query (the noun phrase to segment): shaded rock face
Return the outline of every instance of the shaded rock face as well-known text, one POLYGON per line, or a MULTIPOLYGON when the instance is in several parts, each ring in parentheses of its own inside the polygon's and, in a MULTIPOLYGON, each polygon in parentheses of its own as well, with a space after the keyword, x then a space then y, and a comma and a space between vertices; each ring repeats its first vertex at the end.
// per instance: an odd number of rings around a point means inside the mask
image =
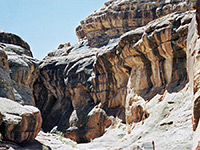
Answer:
POLYGON ((2 78, 1 82, 2 82, 0 90, 1 91, 0 96, 15 100, 20 103, 22 104, 35 105, 34 99, 32 93, 33 89, 33 84, 38 75, 38 62, 36 59, 32 58, 32 54, 29 47, 27 43, 25 42, 19 37, 13 34, 9 33, 1 32, 0 35, 0 47, 2 52, 1 59, 1 78, 2 78))
MULTIPOLYGON (((73 49, 71 53, 67 56, 59 57, 54 57, 44 60, 40 65, 40 74, 34 85, 34 94, 37 106, 41 111, 44 120, 43 127, 44 131, 50 131, 54 126, 58 126, 58 130, 65 131, 69 127, 73 127, 70 123, 70 116, 74 114, 78 117, 78 123, 76 123, 76 127, 80 130, 86 132, 83 134, 87 134, 87 121, 90 117, 88 116, 95 106, 100 103, 100 107, 110 115, 120 116, 125 121, 124 108, 125 104, 121 102, 121 99, 125 99, 126 87, 123 87, 124 84, 122 84, 124 79, 117 85, 113 71, 114 68, 112 60, 114 60, 118 57, 114 54, 116 53, 116 43, 114 43, 115 46, 107 47, 100 50, 96 49, 78 52, 78 49, 73 49), (118 89, 121 87, 122 91, 118 89), (98 58, 95 56, 98 55, 98 58)), ((103 132, 100 129, 98 135, 102 135, 103 132)), ((88 141, 89 137, 81 140, 84 141, 88 141)), ((117 73, 116 76, 121 77, 117 73)), ((125 72, 124 73, 128 77, 127 73, 125 72)), ((128 69, 124 69, 125 71, 128 69)))
POLYGON ((78 142, 88 142, 92 139, 102 136, 105 132, 106 127, 108 127, 111 123, 111 121, 106 114, 101 108, 98 108, 94 107, 84 119, 87 119, 85 120, 80 120, 84 118, 78 118, 76 111, 73 112, 70 118, 70 128, 64 132, 64 136, 78 142), (82 128, 83 127, 85 128, 82 128))
MULTIPOLYGON (((108 44, 99 48, 89 47, 90 39, 80 40, 77 44, 70 46, 59 47, 59 49, 50 53, 39 65, 39 76, 35 82, 33 90, 36 105, 41 111, 44 122, 42 126, 45 131, 49 131, 57 125, 57 130, 64 132, 66 137, 68 137, 79 142, 85 142, 92 138, 100 137, 105 131, 105 126, 101 124, 107 124, 107 119, 110 115, 119 117, 128 124, 135 124, 141 122, 152 115, 146 111, 146 104, 154 97, 158 94, 163 94, 167 91, 171 93, 181 90, 185 85, 187 81, 186 58, 186 40, 188 31, 188 27, 194 14, 193 12, 181 12, 190 8, 184 6, 184 10, 180 9, 180 12, 172 13, 154 20, 143 26, 125 33, 119 38, 110 39, 108 44), (103 118, 102 121, 95 121, 96 126, 87 122, 93 116, 99 118, 103 118), (92 113, 96 106, 99 108, 98 113, 92 113)), ((113 4, 105 4, 114 7, 114 1, 113 4)), ((187 4, 181 1, 180 4, 187 4)), ((172 2, 170 6, 176 4, 172 2)), ((113 13, 111 9, 109 13, 113 13)), ((125 4, 128 5, 129 1, 125 4)), ((129 3, 132 5, 132 1, 129 3)), ((178 1, 176 6, 178 7, 178 1)), ((173 10, 168 13, 175 11, 173 10)))
POLYGON ((41 128, 42 120, 40 112, 38 109, 32 106, 23 106, 11 100, 4 98, 0 98, 0 111, 2 115, 3 121, 0 127, 0 131, 5 139, 6 139, 19 143, 30 141, 34 140, 41 128))
POLYGON ((145 25, 149 22, 157 18, 164 16, 173 12, 183 12, 189 10, 194 4, 195 0, 171 0, 167 1, 163 0, 155 0, 151 1, 147 0, 142 1, 138 0, 132 0, 134 1, 127 0, 123 1, 119 0, 115 1, 115 0, 107 1, 102 8, 96 11, 88 17, 85 20, 81 21, 81 25, 76 28, 76 33, 79 39, 86 37, 88 40, 88 44, 93 47, 99 47, 108 43, 110 38, 120 37, 119 36, 126 32, 145 25))

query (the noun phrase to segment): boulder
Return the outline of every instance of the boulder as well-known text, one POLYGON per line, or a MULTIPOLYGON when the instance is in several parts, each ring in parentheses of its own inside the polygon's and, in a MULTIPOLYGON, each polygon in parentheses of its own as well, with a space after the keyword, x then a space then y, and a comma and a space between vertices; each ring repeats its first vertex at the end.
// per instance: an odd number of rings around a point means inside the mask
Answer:
MULTIPOLYGON (((112 122, 106 114, 105 111, 100 108, 94 107, 84 118, 80 118, 81 120, 82 121, 78 120, 77 114, 72 115, 70 120, 71 124, 72 127, 71 127, 64 132, 64 136, 78 142, 87 142, 91 141, 91 140, 101 136, 105 133, 105 130, 112 122)), ((76 113, 75 111, 74 113, 76 113)))
POLYGON ((8 99, 4 98, 0 98, 0 113, 1 111, 3 121, 0 127, 0 131, 5 139, 18 143, 28 142, 34 140, 41 128, 42 120, 40 112, 36 107, 30 106, 23 106, 18 103, 8 99))

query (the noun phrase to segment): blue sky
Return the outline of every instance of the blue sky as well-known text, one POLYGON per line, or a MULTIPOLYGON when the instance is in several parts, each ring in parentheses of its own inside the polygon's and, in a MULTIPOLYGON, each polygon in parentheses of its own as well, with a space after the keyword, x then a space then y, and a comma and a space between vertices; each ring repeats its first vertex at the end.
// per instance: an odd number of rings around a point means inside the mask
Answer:
POLYGON ((78 41, 78 40, 75 34, 75 29, 80 23, 80 21, 84 19, 89 15, 95 10, 100 8, 107 0, 74 0, 76 1, 70 0, 0 0, 0 30, 17 34, 26 41, 27 41, 30 46, 32 51, 35 58, 40 59, 47 55, 47 53, 57 48, 59 44, 69 42, 73 44, 78 41))

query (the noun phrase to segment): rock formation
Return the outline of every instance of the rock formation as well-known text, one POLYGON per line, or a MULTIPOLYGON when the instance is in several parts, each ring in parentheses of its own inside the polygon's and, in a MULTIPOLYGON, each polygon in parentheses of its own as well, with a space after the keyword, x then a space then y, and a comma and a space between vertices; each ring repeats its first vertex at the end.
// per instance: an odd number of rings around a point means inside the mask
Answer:
POLYGON ((3 138, 17 143, 21 143, 28 142, 34 140, 41 128, 42 120, 40 112, 36 107, 34 107, 35 103, 33 97, 32 90, 33 92, 33 84, 38 74, 38 64, 37 60, 32 58, 32 53, 31 53, 29 45, 16 35, 10 33, 0 32, 0 111, 1 117, 0 132, 3 138), (32 106, 26 106, 27 105, 34 105, 32 106), (25 105, 23 107, 21 104, 25 105))
POLYGON ((3 121, 0 127, 0 131, 5 139, 13 141, 19 143, 30 141, 34 140, 41 128, 42 119, 41 116, 40 112, 36 107, 30 106, 23 106, 11 100, 3 98, 0 98, 0 113, 1 111, 3 121))
MULTIPOLYGON (((195 135, 193 144, 193 148, 198 148, 200 139, 198 135, 200 129, 199 124, 199 64, 199 48, 200 22, 199 15, 200 0, 197 4, 197 16, 193 10, 195 6, 195 0, 155 0, 151 1, 143 0, 112 0, 105 3, 103 7, 86 18, 76 30, 79 41, 73 45, 69 43, 61 44, 58 49, 51 52, 40 62, 33 58, 28 44, 16 35, 0 32, 0 102, 1 122, 0 131, 6 139, 19 143, 33 140, 39 131, 41 124, 40 110, 43 120, 42 129, 49 134, 53 135, 62 133, 64 137, 69 138, 79 143, 91 142, 87 144, 75 144, 75 149, 94 149, 98 146, 102 149, 171 149, 192 149, 192 123, 195 135), (23 106, 17 103, 26 104, 34 106, 23 106)), ((42 141, 42 137, 47 135, 41 132, 37 139, 42 141)))
POLYGON ((193 100, 193 129, 194 133, 193 144, 193 149, 198 150, 200 147, 199 143, 200 141, 199 133, 200 131, 199 119, 200 117, 199 112, 200 114, 200 103, 199 98, 200 94, 199 87, 200 82, 199 69, 199 63, 200 39, 199 41, 200 33, 200 1, 198 0, 197 0, 196 11, 196 15, 194 16, 189 28, 189 31, 187 41, 187 53, 188 69, 190 85, 191 96, 191 100, 193 100))
POLYGON ((32 54, 29 47, 27 43, 25 42, 19 37, 13 34, 2 32, 0 34, 0 42, 0 49, 2 54, 0 58, 1 58, 1 65, 5 67, 0 67, 4 70, 1 70, 2 73, 1 78, 4 78, 0 82, 5 82, 1 84, 0 94, 1 93, 2 93, 0 96, 15 100, 20 103, 22 104, 35 105, 35 104, 32 92, 33 90, 33 84, 38 75, 38 62, 36 59, 32 58, 32 54))
POLYGON ((27 42, 26 42, 18 36, 14 34, 10 33, 5 33, 7 32, 0 31, 0 41, 1 43, 10 44, 16 45, 21 47, 22 49, 23 47, 23 51, 25 55, 33 57, 32 56, 32 52, 30 51, 30 47, 27 42))
POLYGON ((194 4, 195 0, 168 0, 170 1, 162 0, 152 0, 154 1, 144 0, 143 1, 137 0, 132 1, 128 0, 110 0, 103 5, 105 6, 101 8, 81 22, 81 25, 76 28, 76 33, 79 39, 87 37, 89 45, 93 47, 105 45, 109 42, 109 39, 118 37, 124 33, 128 31, 132 30, 145 25, 149 22, 157 18, 164 16, 173 12, 181 12, 189 10, 194 4))
MULTIPOLYGON (((195 12, 188 11, 193 5, 194 1, 154 1, 150 3, 138 1, 130 1, 112 1, 105 3, 105 6, 91 15, 85 20, 81 22, 81 26, 77 27, 77 35, 81 40, 72 46, 59 46, 59 49, 49 53, 39 65, 39 76, 34 84, 34 96, 36 105, 41 111, 43 119, 43 126, 44 131, 58 130, 63 132, 65 136, 77 141, 78 142, 87 142, 91 139, 101 136, 105 131, 105 124, 111 124, 110 116, 118 117, 125 123, 132 125, 143 122, 152 115, 148 110, 148 104, 154 97, 158 98, 157 101, 163 101, 168 93, 177 92, 184 88, 188 80, 187 76, 186 57, 186 40, 188 32, 188 27, 195 12), (89 123, 93 115, 97 118, 103 118, 95 121, 94 125, 89 123), (97 106, 99 113, 92 113, 97 106), (157 94, 164 95, 159 98, 156 96, 157 94), (148 14, 150 15, 147 20, 145 17, 148 14)), ((161 126, 170 125, 170 122, 161 123, 161 126)), ((182 104, 185 105, 185 100, 182 104)), ((191 127, 186 127, 187 130, 191 127)))

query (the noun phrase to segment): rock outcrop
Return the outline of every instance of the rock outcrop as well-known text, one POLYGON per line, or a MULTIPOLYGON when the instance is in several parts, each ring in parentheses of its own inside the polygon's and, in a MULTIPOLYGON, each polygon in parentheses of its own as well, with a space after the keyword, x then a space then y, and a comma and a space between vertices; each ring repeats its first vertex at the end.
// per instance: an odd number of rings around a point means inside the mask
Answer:
MULTIPOLYGON (((145 0, 112 0, 105 3, 103 7, 82 21, 80 26, 75 30, 79 40, 74 46, 69 43, 59 45, 58 49, 51 52, 40 62, 32 57, 29 45, 19 37, 11 33, 0 32, 0 132, 4 139, 23 144, 16 148, 22 148, 24 143, 34 140, 41 128, 46 132, 51 132, 47 134, 41 132, 37 139, 41 142, 51 141, 53 136, 60 136, 54 140, 66 148, 75 149, 153 149, 191 149, 193 140, 193 149, 198 149, 200 139, 199 135, 200 129, 199 121, 200 115, 199 57, 200 15, 200 1, 197 2, 196 13, 192 10, 195 6, 195 0, 155 0, 151 1, 145 0), (65 146, 66 142, 70 142, 71 146, 65 146), (80 143, 91 142, 87 144, 76 144, 80 143), (72 139, 67 141, 66 137, 72 139)), ((36 143, 37 148, 47 148, 40 143, 36 143)))
POLYGON ((9 67, 6 53, 1 49, 0 50, 0 93, 1 97, 5 97, 10 99, 14 99, 14 92, 13 88, 12 81, 9 74, 9 67))
POLYGON ((33 92, 33 84, 38 74, 38 64, 37 60, 32 58, 32 53, 31 53, 29 45, 18 36, 10 33, 0 32, 0 111, 1 117, 0 132, 4 139, 12 141, 18 143, 23 143, 28 142, 34 140, 41 128, 42 120, 40 112, 38 108, 34 107, 35 103, 33 97, 32 90, 33 92), (22 104, 26 106, 22 106, 22 104), (32 105, 34 106, 27 106, 32 105))
MULTIPOLYGON (((124 61, 125 65, 131 68, 129 79, 127 86, 127 93, 130 93, 131 96, 127 95, 126 102, 126 116, 128 122, 132 122, 130 117, 135 117, 131 111, 135 112, 135 109, 141 111, 142 109, 142 99, 149 100, 158 93, 164 92, 164 90, 168 90, 169 92, 173 92, 178 90, 185 86, 186 81, 187 83, 186 58, 186 41, 188 30, 188 26, 194 13, 188 12, 184 13, 173 13, 149 23, 147 26, 128 32, 124 35, 123 35, 119 44, 121 48, 121 55, 124 61), (141 109, 136 109, 139 107, 141 109)), ((139 119, 140 121, 142 116, 140 116, 139 119)))
MULTIPOLYGON (((51 131, 55 126, 57 130, 64 132, 66 137, 68 137, 79 142, 86 142, 94 138, 101 136, 105 131, 105 126, 101 124, 111 124, 107 116, 113 116, 121 118, 123 122, 132 125, 143 122, 152 115, 147 110, 148 102, 158 94, 163 94, 177 92, 184 88, 188 80, 187 76, 186 61, 186 40, 188 32, 188 27, 195 12, 187 11, 194 1, 164 1, 158 1, 150 3, 137 1, 113 1, 105 4, 104 8, 88 17, 88 21, 82 22, 82 30, 77 30, 77 34, 82 38, 79 42, 72 46, 59 46, 59 49, 52 52, 40 63, 39 67, 40 71, 39 76, 34 84, 34 96, 36 105, 41 111, 44 122, 42 126, 45 131, 51 131), (138 22, 142 19, 146 21, 138 25, 130 26, 124 26, 117 23, 119 26, 110 25, 108 20, 114 21, 118 18, 108 18, 115 16, 113 13, 124 15, 126 11, 135 14, 133 18, 138 22), (104 36, 106 31, 119 28, 128 29, 114 35, 107 33, 112 36, 107 38, 109 40, 102 45, 101 40, 105 41, 104 36), (96 106, 102 111, 93 114, 98 118, 105 118, 100 121, 94 122, 95 126, 89 123, 92 113, 96 106), (152 8, 156 12, 155 16, 144 19, 144 8, 149 8, 147 12, 152 12, 152 8), (100 27, 96 29, 97 22, 106 23, 108 24, 107 28, 100 27), (97 45, 91 45, 91 40, 95 40, 98 36, 97 45), (96 17, 97 15, 104 16, 104 14, 108 16, 103 19, 109 19, 104 22, 101 17, 96 17), (140 8, 142 12, 140 17, 136 17, 139 12, 140 8), (102 35, 96 35, 97 31, 101 31, 102 35), (127 8, 131 8, 135 6, 133 10, 127 8), (94 130, 94 134, 89 133, 94 130), (93 29, 92 25, 96 26, 93 29)), ((158 101, 162 101, 165 96, 158 98, 158 101)), ((117 19, 122 22, 123 17, 117 19)), ((134 21, 127 17, 127 21, 134 21)))
POLYGON ((24 50, 24 54, 32 57, 32 53, 30 49, 30 47, 27 42, 26 42, 18 36, 14 34, 1 31, 0 32, 0 42, 3 43, 16 45, 22 47, 24 50))
POLYGON ((154 1, 144 0, 143 1, 137 0, 132 1, 128 0, 111 0, 106 2, 102 8, 96 11, 88 17, 85 20, 81 21, 81 25, 76 28, 76 33, 79 39, 87 37, 89 45, 93 47, 99 47, 108 43, 109 39, 118 37, 124 33, 128 31, 132 30, 145 25, 149 22, 156 19, 171 13, 174 12, 181 12, 189 10, 194 4, 195 0, 167 0, 169 1, 163 0, 152 0, 154 1))
POLYGON ((0 127, 0 131, 4 138, 15 142, 20 143, 31 141, 35 139, 41 128, 41 126, 42 120, 40 112, 36 107, 30 106, 23 106, 11 100, 4 98, 0 98, 0 113, 1 111, 3 121, 0 127))
POLYGON ((35 105, 35 104, 32 92, 33 90, 33 84, 38 75, 38 60, 32 58, 32 54, 29 47, 27 43, 25 42, 19 37, 13 34, 9 33, 1 32, 0 35, 0 44, 0 48, 2 55, 0 56, 1 58, 1 69, 3 69, 1 74, 1 78, 3 78, 0 82, 2 82, 0 90, 0 96, 15 100, 20 103, 23 104, 31 105, 35 105))

